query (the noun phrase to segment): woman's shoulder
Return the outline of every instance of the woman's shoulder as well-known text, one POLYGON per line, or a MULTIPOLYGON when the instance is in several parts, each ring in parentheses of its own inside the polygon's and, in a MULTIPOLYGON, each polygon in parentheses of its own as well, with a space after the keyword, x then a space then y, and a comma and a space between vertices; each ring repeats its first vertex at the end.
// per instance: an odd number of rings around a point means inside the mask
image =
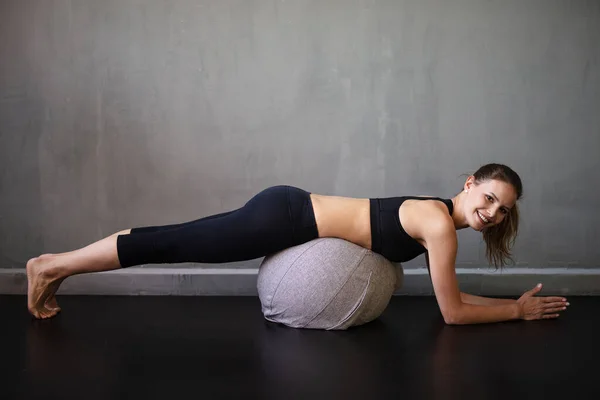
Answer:
POLYGON ((440 201, 438 197, 425 200, 419 199, 407 199, 399 210, 399 218, 406 232, 411 236, 426 240, 428 237, 435 236, 451 235, 455 236, 456 232, 452 218, 449 212, 448 206, 445 201, 440 201))

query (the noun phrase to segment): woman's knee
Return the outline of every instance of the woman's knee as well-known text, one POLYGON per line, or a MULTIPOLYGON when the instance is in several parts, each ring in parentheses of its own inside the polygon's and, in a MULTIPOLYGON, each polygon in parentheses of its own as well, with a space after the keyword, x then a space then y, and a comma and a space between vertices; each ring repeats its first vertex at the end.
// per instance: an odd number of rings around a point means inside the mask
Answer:
POLYGON ((115 236, 123 235, 127 235, 131 233, 131 229, 127 229, 125 230, 124 230, 117 232, 110 236, 116 237, 115 236))

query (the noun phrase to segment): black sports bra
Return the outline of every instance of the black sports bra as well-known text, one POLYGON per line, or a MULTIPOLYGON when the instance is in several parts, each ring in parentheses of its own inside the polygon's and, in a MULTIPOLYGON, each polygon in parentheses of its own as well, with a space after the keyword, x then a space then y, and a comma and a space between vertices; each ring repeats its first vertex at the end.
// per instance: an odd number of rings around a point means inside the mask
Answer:
POLYGON ((402 226, 399 219, 399 209, 402 203, 406 200, 412 199, 421 200, 439 200, 446 204, 451 216, 453 212, 453 205, 452 200, 436 197, 401 196, 403 197, 377 198, 370 199, 370 213, 371 227, 372 251, 379 253, 392 262, 404 262, 412 259, 426 252, 426 248, 417 241, 408 235, 402 226))

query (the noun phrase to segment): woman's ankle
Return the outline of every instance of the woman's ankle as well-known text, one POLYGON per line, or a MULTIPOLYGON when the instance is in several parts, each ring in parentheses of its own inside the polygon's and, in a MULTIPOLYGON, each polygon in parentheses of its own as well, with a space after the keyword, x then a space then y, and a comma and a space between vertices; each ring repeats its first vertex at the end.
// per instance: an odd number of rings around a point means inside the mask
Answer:
POLYGON ((47 253, 48 254, 43 254, 29 261, 33 262, 32 266, 35 270, 35 272, 41 275, 45 278, 53 281, 59 279, 66 277, 65 269, 61 267, 58 261, 61 257, 60 255, 47 253))

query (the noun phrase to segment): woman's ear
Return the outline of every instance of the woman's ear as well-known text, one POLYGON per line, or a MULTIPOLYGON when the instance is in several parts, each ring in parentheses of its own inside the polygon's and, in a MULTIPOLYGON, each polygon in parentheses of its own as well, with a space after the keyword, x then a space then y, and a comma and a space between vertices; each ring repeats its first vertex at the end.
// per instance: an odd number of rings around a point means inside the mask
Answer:
POLYGON ((475 177, 472 175, 468 177, 464 185, 464 191, 467 192, 471 189, 474 184, 475 180, 475 177))

